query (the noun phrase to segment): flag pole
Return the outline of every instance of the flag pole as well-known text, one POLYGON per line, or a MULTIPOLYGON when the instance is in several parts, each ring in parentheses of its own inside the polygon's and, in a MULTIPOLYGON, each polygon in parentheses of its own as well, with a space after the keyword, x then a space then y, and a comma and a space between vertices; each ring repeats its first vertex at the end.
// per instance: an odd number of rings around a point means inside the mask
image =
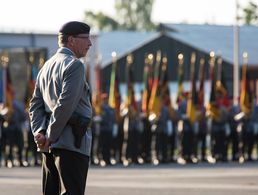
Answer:
POLYGON ((239 89, 239 26, 238 24, 239 18, 238 14, 239 4, 238 0, 235 1, 236 5, 236 13, 234 29, 234 58, 233 75, 233 101, 234 105, 238 105, 239 89))
POLYGON ((114 108, 115 108, 115 85, 116 69, 116 65, 117 61, 116 63, 117 58, 116 57, 117 55, 115 51, 113 51, 111 55, 112 56, 112 60, 111 75, 110 83, 109 98, 108 102, 111 107, 114 108))
POLYGON ((1 59, 3 67, 3 102, 5 107, 6 105, 6 100, 7 102, 6 93, 7 77, 7 68, 9 61, 9 57, 7 52, 3 52, 5 53, 1 56, 1 59))

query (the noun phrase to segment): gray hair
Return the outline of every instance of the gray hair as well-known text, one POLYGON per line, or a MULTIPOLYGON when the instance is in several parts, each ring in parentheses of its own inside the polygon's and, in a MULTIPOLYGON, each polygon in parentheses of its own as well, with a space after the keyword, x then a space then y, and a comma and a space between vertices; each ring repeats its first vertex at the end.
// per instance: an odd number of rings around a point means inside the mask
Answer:
POLYGON ((62 33, 59 33, 58 36, 58 43, 59 47, 62 47, 67 45, 68 41, 68 37, 70 36, 62 33))

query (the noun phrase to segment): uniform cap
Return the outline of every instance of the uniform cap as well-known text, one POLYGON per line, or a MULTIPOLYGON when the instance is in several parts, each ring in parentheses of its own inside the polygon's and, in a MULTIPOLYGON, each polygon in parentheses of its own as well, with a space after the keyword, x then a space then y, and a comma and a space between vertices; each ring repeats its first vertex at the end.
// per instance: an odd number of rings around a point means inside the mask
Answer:
POLYGON ((90 26, 85 23, 77 21, 71 21, 66 23, 60 28, 59 33, 61 33, 67 35, 72 35, 85 34, 89 34, 90 30, 90 26))

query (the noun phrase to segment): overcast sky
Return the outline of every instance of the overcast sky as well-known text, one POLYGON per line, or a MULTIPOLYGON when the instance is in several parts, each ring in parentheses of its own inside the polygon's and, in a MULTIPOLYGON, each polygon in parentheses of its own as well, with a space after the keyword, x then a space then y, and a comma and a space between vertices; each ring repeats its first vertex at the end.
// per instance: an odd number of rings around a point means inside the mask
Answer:
MULTIPOLYGON (((56 32, 63 23, 72 20, 83 20, 84 10, 101 11, 111 16, 115 16, 114 4, 114 0, 74 0, 70 1, 58 0, 1 0, 0 25, 0 31, 32 32, 56 32)), ((236 9, 236 0, 156 0, 153 7, 152 18, 154 22, 162 22, 179 23, 183 22, 200 24, 203 23, 230 25, 234 24, 236 9)), ((245 6, 248 4, 249 0, 238 0, 241 6, 245 6)), ((258 0, 251 0, 257 4, 258 4, 258 0)))

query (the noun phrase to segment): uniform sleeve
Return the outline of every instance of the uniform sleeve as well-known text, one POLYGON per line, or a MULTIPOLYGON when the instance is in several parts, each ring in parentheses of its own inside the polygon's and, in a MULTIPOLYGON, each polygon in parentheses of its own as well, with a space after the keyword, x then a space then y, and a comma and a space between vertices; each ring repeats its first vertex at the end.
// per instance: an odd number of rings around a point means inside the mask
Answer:
POLYGON ((34 92, 30 101, 30 106, 29 111, 31 128, 33 135, 35 135, 40 132, 42 131, 45 132, 47 127, 46 126, 46 116, 44 104, 43 98, 38 84, 38 78, 35 87, 34 92))
POLYGON ((60 136, 69 119, 76 108, 82 95, 84 89, 85 83, 84 84, 85 77, 85 73, 83 64, 78 60, 75 60, 64 70, 63 75, 62 86, 62 90, 58 99, 56 105, 52 111, 52 113, 48 127, 46 135, 50 142, 55 143, 60 136))

